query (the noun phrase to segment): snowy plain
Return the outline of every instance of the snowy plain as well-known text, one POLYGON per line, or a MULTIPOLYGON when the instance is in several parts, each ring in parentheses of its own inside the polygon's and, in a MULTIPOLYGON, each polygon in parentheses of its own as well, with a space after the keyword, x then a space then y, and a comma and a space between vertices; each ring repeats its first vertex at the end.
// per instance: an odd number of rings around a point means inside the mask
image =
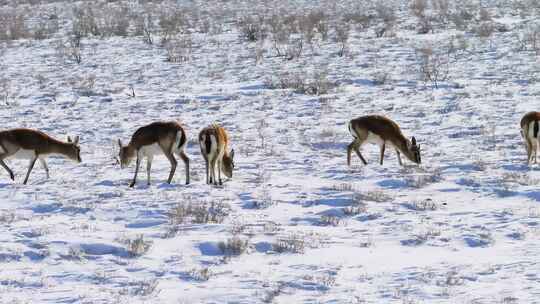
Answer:
MULTIPOLYGON (((81 165, 59 157, 49 157, 50 180, 40 166, 35 167, 28 185, 21 185, 27 161, 6 160, 17 176, 14 183, 0 170, 0 303, 540 303, 540 172, 537 165, 526 166, 524 146, 519 131, 519 121, 526 112, 539 109, 540 79, 539 55, 533 50, 518 49, 519 39, 538 17, 538 10, 523 15, 506 1, 482 1, 495 23, 504 25, 509 31, 497 31, 484 40, 471 30, 435 29, 434 33, 418 34, 408 1, 392 1, 398 21, 392 34, 377 38, 372 27, 361 31, 351 28, 346 56, 338 56, 337 42, 317 40, 316 46, 290 61, 275 55, 271 42, 266 40, 261 58, 257 59, 258 42, 247 42, 230 19, 219 34, 192 32, 193 47, 186 62, 167 62, 164 47, 144 43, 141 37, 84 37, 80 64, 58 55, 57 41, 63 38, 62 30, 45 40, 19 39, 3 44, 0 60, 2 82, 10 93, 0 106, 2 129, 24 127, 40 129, 61 140, 70 135, 81 136, 81 165), (134 168, 123 170, 115 163, 118 137, 125 143, 137 128, 156 120, 178 120, 185 126, 189 140, 187 152, 191 160, 191 185, 184 185, 183 165, 179 163, 172 185, 165 183, 170 163, 163 157, 154 159, 152 185, 147 187, 144 169, 135 188, 128 187, 134 168), (378 165, 378 148, 367 144, 362 150, 369 163, 366 167, 354 156, 352 168, 346 166, 346 148, 352 139, 346 128, 349 119, 374 113, 385 115, 399 123, 405 135, 416 137, 422 146, 422 164, 399 167, 394 151, 387 151, 384 165, 378 165), (215 121, 227 128, 236 154, 234 176, 221 187, 205 185, 204 164, 196 139, 200 129, 215 121), (417 48, 429 46, 436 49, 457 35, 468 45, 466 49, 452 54, 447 78, 436 85, 419 77, 417 48), (268 78, 286 72, 309 75, 323 69, 335 86, 321 96, 270 87, 268 78), (175 207, 213 205, 224 218, 212 223, 172 223, 175 207), (247 249, 238 256, 223 252, 219 244, 235 237, 247 242, 247 249), (133 257, 128 241, 143 235, 145 252, 133 257), (289 244, 288 250, 278 250, 279 244, 289 244)), ((250 11, 250 1, 187 1, 180 4, 210 10, 250 11)), ((38 5, 23 4, 18 9, 53 11, 68 21, 73 4, 54 2, 38 5)), ((301 11, 316 8, 319 2, 277 1, 281 5, 301 11)), ((338 1, 341 11, 356 8, 354 2, 338 1)), ((61 22, 61 29, 68 28, 70 21, 61 22)), ((139 2, 125 1, 136 8, 139 2)))

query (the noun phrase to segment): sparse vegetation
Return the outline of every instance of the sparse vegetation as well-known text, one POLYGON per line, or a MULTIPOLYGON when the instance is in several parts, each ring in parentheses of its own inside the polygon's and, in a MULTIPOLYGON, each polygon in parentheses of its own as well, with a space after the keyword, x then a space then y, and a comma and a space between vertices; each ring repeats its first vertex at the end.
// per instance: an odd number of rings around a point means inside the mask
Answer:
POLYGON ((125 249, 129 257, 134 258, 139 257, 147 253, 150 249, 153 243, 152 241, 146 240, 142 234, 141 234, 133 238, 121 238, 117 241, 125 245, 125 249))
POLYGON ((219 242, 219 244, 218 245, 223 254, 228 255, 232 255, 237 256, 243 254, 248 248, 248 240, 244 240, 237 236, 235 236, 225 241, 219 242))

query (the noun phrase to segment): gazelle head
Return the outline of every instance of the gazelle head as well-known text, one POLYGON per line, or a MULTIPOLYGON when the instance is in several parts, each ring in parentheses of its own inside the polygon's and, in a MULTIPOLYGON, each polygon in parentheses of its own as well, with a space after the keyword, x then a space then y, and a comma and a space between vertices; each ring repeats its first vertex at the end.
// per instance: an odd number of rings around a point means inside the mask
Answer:
POLYGON ((68 142, 68 149, 67 154, 69 158, 78 162, 79 163, 83 162, 82 161, 80 154, 79 137, 80 136, 76 136, 73 140, 68 136, 67 140, 68 142))
POLYGON ((415 162, 415 163, 419 164, 421 163, 420 146, 421 145, 417 145, 417 143, 415 137, 413 136, 407 147, 411 161, 415 162))
POLYGON ((123 169, 129 165, 134 156, 134 154, 132 150, 129 146, 123 146, 123 145, 120 139, 118 139, 119 151, 118 159, 121 167, 123 169))
POLYGON ((232 175, 234 167, 234 150, 230 150, 232 151, 227 155, 224 155, 223 158, 222 167, 222 171, 225 175, 228 178, 232 178, 232 175))

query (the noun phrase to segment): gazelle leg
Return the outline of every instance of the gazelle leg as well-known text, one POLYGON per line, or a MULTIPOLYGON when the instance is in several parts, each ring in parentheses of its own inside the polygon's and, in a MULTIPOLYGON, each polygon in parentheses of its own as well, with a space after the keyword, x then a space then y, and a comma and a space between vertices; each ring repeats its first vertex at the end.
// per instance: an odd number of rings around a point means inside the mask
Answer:
POLYGON ((222 162, 223 162, 222 158, 220 159, 218 159, 217 163, 218 177, 218 181, 219 185, 222 185, 223 184, 221 176, 222 162))
POLYGON ((381 147, 380 154, 380 165, 383 165, 383 161, 385 150, 385 143, 384 141, 381 147))
POLYGON ((153 156, 148 156, 147 159, 147 185, 150 185, 151 183, 151 169, 153 158, 153 156))
POLYGON ((352 143, 348 145, 347 150, 347 165, 350 166, 351 164, 351 153, 354 148, 354 140, 352 143))
POLYGON ((7 171, 10 176, 10 177, 14 182, 14 175, 11 169, 5 164, 4 160, 0 157, 0 165, 7 171))
POLYGON ((49 169, 45 160, 46 159, 40 158, 39 159, 39 160, 46 173, 46 176, 48 180, 50 177, 49 173, 49 169))
POLYGON ((38 158, 36 155, 34 158, 30 160, 30 162, 28 170, 24 181, 23 184, 27 184, 27 182, 29 178, 31 172, 34 166, 36 161, 38 158))
POLYGON ((535 164, 539 163, 537 161, 537 157, 536 157, 538 153, 538 148, 540 148, 538 143, 536 143, 536 146, 534 148, 534 162, 535 164))
POLYGON ((141 158, 141 157, 137 151, 136 166, 134 176, 132 181, 130 185, 130 187, 134 187, 134 186, 136 182, 138 171, 140 166, 141 158))
POLYGON ((211 174, 211 183, 214 183, 212 184, 217 185, 217 181, 215 172, 216 168, 216 164, 217 162, 216 158, 212 158, 210 161, 210 165, 211 169, 210 168, 211 174))
POLYGON ((532 144, 529 139, 525 137, 524 140, 525 140, 525 144, 527 153, 527 164, 530 164, 532 153, 532 144))
POLYGON ((396 150, 398 161, 399 165, 402 166, 403 166, 402 160, 400 154, 399 150, 396 150))
POLYGON ((189 172, 190 170, 189 159, 185 153, 184 151, 180 151, 178 154, 184 163, 185 167, 186 185, 190 183, 190 176, 189 172))
POLYGON ((353 149, 359 158, 360 158, 364 165, 367 165, 367 163, 360 151, 361 143, 358 139, 356 139, 348 146, 347 155, 347 162, 350 167, 351 157, 351 152, 353 149))
POLYGON ((206 176, 206 184, 207 184, 211 183, 209 181, 209 173, 210 175, 209 168, 209 164, 208 159, 205 158, 205 162, 206 176))
POLYGON ((177 165, 177 161, 172 153, 167 153, 165 154, 169 161, 171 165, 171 169, 169 174, 168 181, 169 185, 172 181, 177 165))
POLYGON ((359 158, 360 158, 364 165, 367 165, 367 162, 362 155, 360 151, 360 146, 357 146, 355 149, 355 151, 359 158))

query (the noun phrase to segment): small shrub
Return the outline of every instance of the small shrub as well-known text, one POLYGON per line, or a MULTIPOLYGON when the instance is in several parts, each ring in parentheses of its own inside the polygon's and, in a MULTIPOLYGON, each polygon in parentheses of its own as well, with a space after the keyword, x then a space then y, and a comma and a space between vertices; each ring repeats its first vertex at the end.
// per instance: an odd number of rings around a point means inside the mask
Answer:
POLYGON ((418 60, 418 69, 421 79, 425 82, 431 82, 437 89, 440 82, 448 80, 449 76, 449 70, 450 66, 449 53, 443 53, 435 51, 430 47, 420 48, 416 49, 416 56, 418 60))
POLYGON ((272 89, 292 89, 296 92, 301 94, 318 95, 327 94, 332 88, 336 87, 336 84, 328 79, 328 73, 324 70, 313 72, 311 75, 298 72, 294 73, 288 72, 284 72, 274 77, 270 77, 265 80, 265 85, 272 89))
POLYGON ((248 244, 249 246, 248 240, 243 240, 239 237, 235 236, 234 237, 229 239, 225 242, 219 242, 218 246, 222 253, 226 255, 232 255, 237 256, 243 254, 248 248, 248 244))
POLYGON ((345 54, 348 47, 348 43, 350 30, 350 26, 349 23, 345 22, 340 22, 335 25, 334 29, 335 33, 334 41, 339 44, 338 56, 343 57, 345 54))
POLYGON ((169 62, 185 62, 190 60, 192 52, 193 46, 191 35, 183 35, 182 37, 170 39, 165 43, 166 55, 166 60, 169 62))
POLYGON ((198 224, 215 223, 221 223, 230 212, 230 205, 222 202, 213 202, 209 203, 205 202, 192 203, 191 198, 186 198, 186 201, 179 203, 170 210, 168 214, 169 220, 168 230, 166 233, 166 237, 174 236, 179 230, 180 225, 192 223, 198 224))
POLYGON ((304 253, 306 248, 318 248, 320 245, 320 238, 318 235, 311 233, 304 233, 295 232, 285 235, 281 236, 277 238, 276 242, 272 244, 273 250, 279 253, 287 253, 285 252, 294 253, 304 253))
POLYGON ((416 201, 411 204, 408 204, 407 207, 412 210, 417 211, 434 211, 438 209, 438 205, 431 199, 430 198, 420 201, 416 201))
POLYGON ((190 271, 190 274, 191 278, 197 281, 207 281, 211 278, 212 274, 210 268, 206 267, 198 269, 196 268, 195 268, 190 271))
POLYGON ((434 169, 434 170, 430 172, 425 170, 422 172, 418 174, 414 174, 410 175, 405 178, 405 182, 409 187, 416 188, 421 188, 426 186, 430 184, 438 182, 442 180, 442 173, 440 169, 434 169))
POLYGON ((187 30, 187 26, 189 25, 187 21, 187 17, 182 11, 178 10, 174 10, 170 11, 165 9, 158 17, 159 21, 158 22, 160 29, 160 41, 161 45, 166 45, 169 41, 171 39, 179 34, 184 34, 187 30))
POLYGON ((34 39, 41 40, 49 38, 55 33, 57 32, 59 28, 58 19, 53 19, 42 17, 40 17, 40 18, 35 26, 33 30, 33 34, 32 35, 34 39))
POLYGON ((366 213, 367 211, 367 204, 358 199, 357 198, 353 193, 352 204, 343 208, 343 213, 347 216, 355 216, 359 214, 366 213))
POLYGON ((266 39, 267 34, 266 29, 264 25, 264 18, 257 16, 243 16, 237 23, 241 33, 242 37, 248 41, 253 42, 266 39))
POLYGON ((26 18, 23 13, 17 10, 13 9, 4 9, 4 7, 0 13, 0 40, 16 40, 25 38, 30 37, 30 31, 27 22, 26 18))
POLYGON ((360 192, 355 192, 353 195, 353 202, 371 201, 376 202, 386 202, 390 201, 394 198, 393 197, 384 193, 383 191, 379 190, 368 190, 370 191, 360 192))
POLYGON ((332 215, 323 215, 320 220, 320 224, 324 226, 334 226, 334 227, 338 226, 342 223, 342 219, 338 216, 332 215))
POLYGON ((76 261, 81 261, 85 260, 85 254, 83 250, 78 246, 71 246, 66 256, 64 256, 66 259, 76 261))
POLYGON ((142 36, 143 42, 150 45, 154 44, 154 36, 157 31, 157 29, 154 23, 154 19, 153 15, 149 12, 148 12, 143 15, 137 18, 135 22, 136 22, 135 27, 135 34, 138 36, 142 36))
POLYGON ((279 253, 289 252, 292 253, 305 253, 305 239, 303 235, 293 233, 286 236, 278 238, 277 242, 272 245, 273 250, 279 253))
POLYGON ((157 279, 153 279, 149 280, 145 280, 131 283, 128 285, 132 286, 130 290, 130 294, 135 296, 139 296, 146 297, 151 295, 155 295, 159 294, 160 290, 158 288, 157 290, 158 283, 159 283, 157 279))
POLYGON ((139 257, 143 255, 149 251, 152 245, 152 241, 148 241, 143 238, 145 237, 141 234, 139 235, 133 239, 128 238, 119 240, 122 243, 126 246, 126 253, 127 251, 129 257, 139 257))

